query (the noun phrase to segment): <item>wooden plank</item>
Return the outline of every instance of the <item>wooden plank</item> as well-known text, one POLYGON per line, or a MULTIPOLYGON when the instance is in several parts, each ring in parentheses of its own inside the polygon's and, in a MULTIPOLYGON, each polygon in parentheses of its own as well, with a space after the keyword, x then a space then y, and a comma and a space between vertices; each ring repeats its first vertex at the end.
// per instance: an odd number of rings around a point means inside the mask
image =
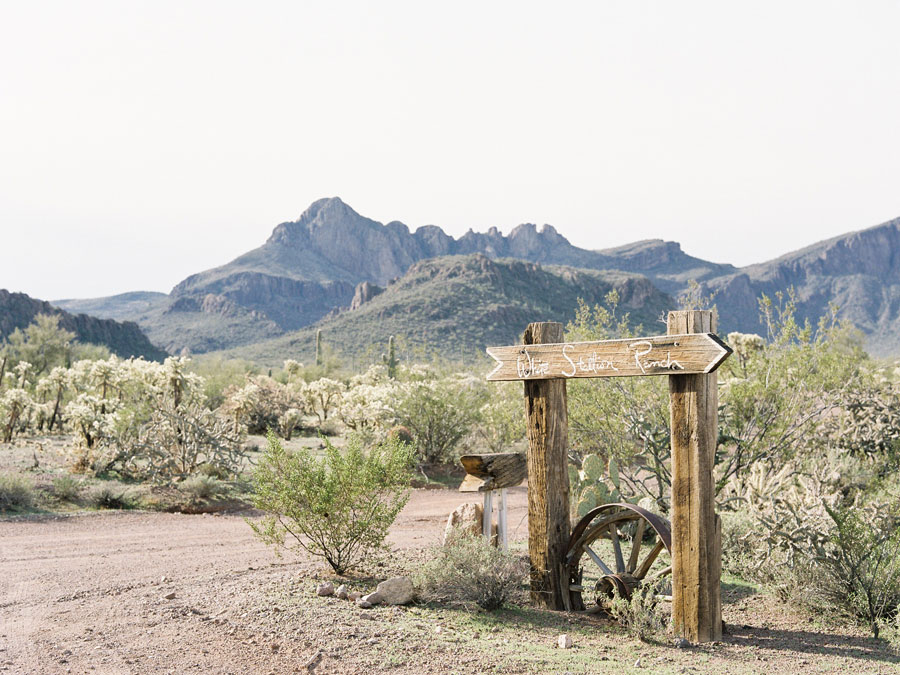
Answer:
MULTIPOLYGON (((569 482, 567 466, 568 428, 566 389, 565 380, 537 380, 524 382, 527 425, 529 445, 527 456, 530 577, 532 601, 537 605, 557 610, 565 610, 561 571, 566 554, 570 532, 569 511, 569 482)), ((523 342, 527 345, 562 342, 563 331, 561 323, 543 322, 530 324, 525 332, 523 342)))
POLYGON ((460 460, 468 475, 460 489, 464 492, 489 490, 513 487, 521 483, 527 477, 527 465, 525 455, 521 453, 488 453, 461 456, 460 460), (469 482, 469 476, 476 478, 469 482))
POLYGON ((487 348, 487 353, 497 361, 497 366, 486 378, 491 381, 530 380, 582 377, 609 377, 706 373, 713 372, 733 351, 711 332, 704 334, 681 334, 600 341, 580 342, 544 344, 529 344, 487 348))
MULTIPOLYGON (((672 459, 672 521, 673 619, 675 634, 692 642, 708 642, 721 639, 720 552, 719 532, 714 511, 714 485, 712 473, 717 436, 717 386, 715 374, 689 374, 669 377, 672 459)), ((669 313, 668 330, 670 334, 710 333, 715 330, 714 319, 710 311, 681 311, 669 313)))

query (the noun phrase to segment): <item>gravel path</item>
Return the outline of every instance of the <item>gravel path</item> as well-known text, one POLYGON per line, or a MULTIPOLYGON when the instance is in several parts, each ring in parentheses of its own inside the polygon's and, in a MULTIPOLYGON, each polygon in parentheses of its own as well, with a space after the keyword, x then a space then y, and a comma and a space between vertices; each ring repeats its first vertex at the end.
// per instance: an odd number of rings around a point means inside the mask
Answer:
MULTIPOLYGON (((320 563, 288 555, 280 559, 255 538, 241 515, 191 515, 127 512, 104 512, 74 516, 7 520, 0 522, 0 670, 27 673, 291 672, 302 667, 316 650, 301 643, 285 646, 265 641, 239 620, 275 584, 323 570, 320 563)), ((389 543, 396 548, 425 547, 439 540, 447 514, 464 501, 478 501, 481 497, 444 490, 417 490, 391 530, 389 543)), ((526 489, 510 490, 510 527, 521 537, 525 536, 526 489)))

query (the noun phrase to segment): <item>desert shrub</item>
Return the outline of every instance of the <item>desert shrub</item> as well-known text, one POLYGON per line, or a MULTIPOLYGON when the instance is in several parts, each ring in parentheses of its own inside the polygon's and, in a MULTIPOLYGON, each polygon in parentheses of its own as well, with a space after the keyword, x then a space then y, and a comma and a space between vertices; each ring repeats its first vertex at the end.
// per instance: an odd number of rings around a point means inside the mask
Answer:
MULTIPOLYGON (((836 321, 833 314, 823 319, 817 327, 796 322, 794 297, 790 294, 760 299, 760 314, 767 331, 767 337, 732 333, 728 337, 736 352, 719 370, 719 432, 714 471, 719 505, 731 508, 725 503, 735 495, 720 493, 735 478, 742 480, 750 475, 757 465, 781 466, 796 456, 817 452, 816 443, 845 393, 867 379, 867 359, 854 332, 836 321)), ((567 387, 572 454, 577 463, 588 454, 617 460, 620 492, 624 498, 651 496, 662 510, 667 511, 671 482, 669 399, 665 377, 570 381, 567 387)), ((605 306, 579 308, 574 321, 567 326, 567 340, 592 340, 632 335, 637 329, 630 325, 627 316, 616 316, 616 297, 612 295, 605 306)))
POLYGON ((369 554, 382 550, 389 527, 408 500, 411 475, 411 449, 408 445, 390 440, 366 450, 358 437, 351 437, 343 453, 325 439, 324 458, 318 459, 304 448, 289 454, 270 431, 266 451, 258 464, 255 476, 254 505, 269 514, 259 522, 249 522, 255 533, 266 543, 285 548, 298 548, 325 559, 335 572, 340 574, 363 563, 369 554))
POLYGON ((465 605, 473 604, 487 610, 498 610, 509 600, 513 592, 523 584, 528 570, 526 563, 521 557, 491 545, 484 537, 457 530, 447 538, 445 545, 434 548, 432 557, 422 566, 415 579, 419 597, 427 601, 459 603, 465 605))
POLYGON ((608 609, 610 614, 635 637, 643 642, 666 635, 670 617, 659 594, 662 592, 661 584, 666 582, 657 582, 657 584, 645 584, 635 589, 630 599, 617 596, 610 602, 608 609))
POLYGON ((133 498, 128 493, 127 489, 115 488, 109 485, 100 485, 92 489, 88 495, 88 501, 94 508, 101 509, 118 509, 122 510, 134 508, 135 504, 133 498))
POLYGON ((814 559, 816 569, 819 573, 817 586, 826 601, 866 621, 877 639, 882 620, 895 614, 900 606, 900 531, 896 517, 879 513, 867 513, 864 509, 846 507, 839 509, 825 509, 833 524, 823 546, 817 547, 817 555, 814 559))
POLYGON ((193 499, 198 500, 210 499, 221 495, 228 489, 223 483, 215 478, 207 475, 198 474, 190 477, 179 484, 178 489, 188 495, 193 499))
POLYGON ((475 428, 478 439, 484 443, 490 452, 498 453, 506 451, 514 444, 524 439, 526 431, 525 411, 522 386, 517 382, 499 382, 491 385, 488 400, 481 407, 475 428))
POLYGON ((453 462, 457 459, 456 447, 468 436, 478 419, 479 411, 486 394, 484 387, 468 377, 445 377, 440 379, 410 381, 404 384, 394 405, 394 412, 397 422, 410 430, 413 435, 418 459, 424 463, 453 462))
POLYGON ((0 475, 0 511, 17 510, 30 508, 35 502, 34 483, 30 478, 19 474, 4 473, 0 475))
POLYGON ((220 357, 201 355, 193 358, 189 365, 190 371, 201 377, 203 381, 202 389, 206 408, 215 409, 226 403, 226 391, 230 388, 241 388, 249 376, 258 374, 258 367, 251 362, 238 359, 227 359, 220 357))
POLYGON ((892 488, 883 492, 872 478, 878 469, 867 465, 864 460, 832 452, 804 463, 795 461, 779 468, 756 466, 750 477, 742 481, 741 503, 744 509, 738 514, 723 513, 723 566, 733 572, 771 588, 784 600, 791 600, 819 609, 834 611, 865 621, 877 636, 880 623, 894 614, 900 602, 900 521, 892 488))
POLYGON ((80 480, 68 475, 65 475, 54 478, 53 483, 53 495, 58 499, 62 501, 73 502, 78 500, 83 486, 80 480))

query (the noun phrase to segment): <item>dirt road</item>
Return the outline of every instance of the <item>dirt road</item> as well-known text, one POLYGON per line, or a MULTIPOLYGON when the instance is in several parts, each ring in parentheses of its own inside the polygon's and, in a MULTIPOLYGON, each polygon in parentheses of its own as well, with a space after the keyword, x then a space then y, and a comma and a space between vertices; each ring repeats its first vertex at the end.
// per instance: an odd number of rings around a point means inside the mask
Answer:
MULTIPOLYGON (((17 673, 123 673, 198 672, 209 673, 288 672, 304 668, 317 647, 314 635, 293 643, 275 642, 259 630, 257 611, 273 588, 284 587, 325 570, 319 562, 288 555, 280 559, 254 537, 242 515, 188 515, 127 512, 109 512, 76 516, 0 521, 0 669, 17 673)), ((426 546, 439 539, 448 513, 464 501, 478 501, 481 497, 444 490, 417 490, 391 530, 389 544, 398 549, 426 546)), ((510 489, 510 528, 515 537, 525 537, 526 489, 510 489)))

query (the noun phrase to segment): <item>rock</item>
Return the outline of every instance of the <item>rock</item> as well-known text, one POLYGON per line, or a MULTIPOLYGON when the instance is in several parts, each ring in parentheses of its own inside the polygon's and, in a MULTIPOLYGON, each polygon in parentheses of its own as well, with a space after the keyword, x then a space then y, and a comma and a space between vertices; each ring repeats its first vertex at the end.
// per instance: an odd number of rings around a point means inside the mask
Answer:
POLYGON ((306 663, 304 667, 308 672, 312 673, 322 660, 324 652, 320 650, 309 660, 306 663))
POLYGON ((558 636, 558 648, 563 649, 569 649, 573 647, 574 643, 570 635, 566 634, 558 636))
POLYGON ((449 516, 445 530, 443 542, 446 545, 448 539, 455 530, 476 536, 482 534, 482 525, 483 509, 482 505, 475 503, 469 503, 458 506, 449 516))
POLYGON ((316 588, 316 592, 318 596, 330 596, 334 594, 335 590, 333 584, 330 582, 323 582, 318 584, 316 588))
POLYGON ((642 662, 640 657, 639 657, 634 664, 633 668, 641 668, 642 666, 642 662))
POLYGON ((393 605, 404 605, 413 601, 415 597, 415 590, 412 582, 409 577, 403 576, 391 578, 381 582, 377 585, 376 592, 381 598, 381 603, 393 605))
POLYGON ((692 647, 691 642, 686 639, 681 637, 675 639, 674 646, 679 649, 686 649, 692 647))
POLYGON ((362 609, 371 609, 374 605, 370 602, 364 599, 365 598, 361 598, 356 601, 357 606, 362 609))
POLYGON ((162 598, 166 600, 171 600, 176 598, 176 594, 175 592, 171 592, 166 594, 162 598))
POLYGON ((376 605, 381 604, 384 602, 383 596, 376 590, 375 592, 362 596, 361 600, 368 602, 372 605, 376 605))
POLYGON ((335 590, 335 596, 338 598, 343 600, 348 599, 348 594, 346 585, 342 584, 335 590))
POLYGON ((348 594, 348 599, 355 602, 361 598, 363 594, 359 592, 355 591, 348 594))

